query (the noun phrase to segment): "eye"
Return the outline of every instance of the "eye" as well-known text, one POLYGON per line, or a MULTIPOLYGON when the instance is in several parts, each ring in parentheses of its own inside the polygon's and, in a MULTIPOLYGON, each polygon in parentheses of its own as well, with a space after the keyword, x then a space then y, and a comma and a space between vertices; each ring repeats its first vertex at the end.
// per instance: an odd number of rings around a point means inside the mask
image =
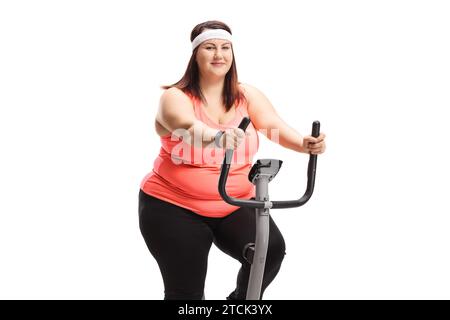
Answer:
POLYGON ((215 48, 211 46, 210 46, 205 47, 206 50, 211 50, 215 48))
POLYGON ((222 49, 227 50, 231 49, 230 48, 230 46, 225 46, 227 47, 222 47, 222 49))

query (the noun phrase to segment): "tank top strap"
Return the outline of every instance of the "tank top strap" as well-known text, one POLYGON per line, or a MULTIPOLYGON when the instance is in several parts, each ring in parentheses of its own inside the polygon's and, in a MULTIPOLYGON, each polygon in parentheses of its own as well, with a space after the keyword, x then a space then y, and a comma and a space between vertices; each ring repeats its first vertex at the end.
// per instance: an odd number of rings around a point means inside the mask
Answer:
POLYGON ((193 109, 197 118, 199 118, 199 115, 201 111, 200 108, 201 101, 194 96, 188 92, 184 92, 185 94, 190 100, 192 104, 193 109))

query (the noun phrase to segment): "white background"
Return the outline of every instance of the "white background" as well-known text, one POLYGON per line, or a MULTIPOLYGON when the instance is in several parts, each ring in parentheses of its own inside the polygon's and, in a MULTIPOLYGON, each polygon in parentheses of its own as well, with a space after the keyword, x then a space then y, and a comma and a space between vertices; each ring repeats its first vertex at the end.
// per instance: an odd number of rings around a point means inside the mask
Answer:
MULTIPOLYGON (((190 56, 189 32, 200 22, 213 19, 225 21, 233 30, 235 52, 240 81, 254 85, 267 95, 283 119, 301 134, 309 134, 313 120, 319 119, 327 136, 328 151, 319 158, 315 195, 305 207, 271 212, 287 242, 287 254, 278 277, 266 292, 265 299, 450 299, 450 207, 447 199, 449 190, 448 118, 446 109, 450 108, 450 11, 448 1, 255 1, 1 1, 0 10, 0 299, 162 299, 164 290, 158 266, 148 251, 138 229, 137 198, 140 180, 151 170, 160 143, 152 125, 161 92, 159 86, 180 80, 190 56)), ((273 144, 261 135, 261 146, 256 158, 272 157, 285 160, 281 172, 271 184, 271 199, 294 199, 304 192, 307 157, 273 144)), ((210 256, 206 287, 206 299, 224 299, 232 289, 239 264, 213 247, 210 256)))

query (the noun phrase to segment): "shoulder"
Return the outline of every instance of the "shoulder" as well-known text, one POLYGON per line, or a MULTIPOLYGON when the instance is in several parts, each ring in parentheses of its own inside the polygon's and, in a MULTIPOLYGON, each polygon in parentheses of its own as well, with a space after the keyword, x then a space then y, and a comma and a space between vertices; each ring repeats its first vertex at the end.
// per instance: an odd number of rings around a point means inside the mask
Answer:
POLYGON ((275 126, 278 118, 277 112, 269 100, 260 90, 253 86, 247 84, 243 84, 242 89, 246 91, 245 95, 247 100, 247 108, 250 119, 252 119, 252 122, 256 129, 263 129, 275 126))
POLYGON ((175 87, 170 87, 172 88, 167 89, 162 93, 161 98, 160 100, 161 104, 169 104, 169 105, 174 103, 178 104, 183 103, 183 104, 187 103, 190 104, 190 99, 188 95, 181 90, 175 87))
POLYGON ((249 84, 245 83, 239 83, 239 86, 242 92, 246 97, 247 98, 250 96, 257 94, 259 91, 257 88, 249 84))
POLYGON ((262 91, 257 88, 256 87, 249 84, 244 83, 240 83, 239 85, 241 89, 241 90, 245 97, 249 105, 250 104, 261 103, 261 101, 266 101, 268 100, 262 91))
POLYGON ((165 90, 162 94, 160 99, 159 108, 157 114, 157 120, 163 125, 165 120, 170 119, 178 118, 187 115, 193 115, 194 111, 193 104, 191 100, 188 95, 181 90, 173 87, 165 90))

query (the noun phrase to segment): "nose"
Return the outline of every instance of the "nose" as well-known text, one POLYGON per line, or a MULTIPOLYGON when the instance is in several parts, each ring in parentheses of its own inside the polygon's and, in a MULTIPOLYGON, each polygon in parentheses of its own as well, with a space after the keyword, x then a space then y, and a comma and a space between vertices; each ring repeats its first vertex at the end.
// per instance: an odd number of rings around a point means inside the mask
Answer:
POLYGON ((220 60, 222 58, 223 54, 221 50, 222 49, 216 49, 214 53, 214 59, 216 60, 220 60))

